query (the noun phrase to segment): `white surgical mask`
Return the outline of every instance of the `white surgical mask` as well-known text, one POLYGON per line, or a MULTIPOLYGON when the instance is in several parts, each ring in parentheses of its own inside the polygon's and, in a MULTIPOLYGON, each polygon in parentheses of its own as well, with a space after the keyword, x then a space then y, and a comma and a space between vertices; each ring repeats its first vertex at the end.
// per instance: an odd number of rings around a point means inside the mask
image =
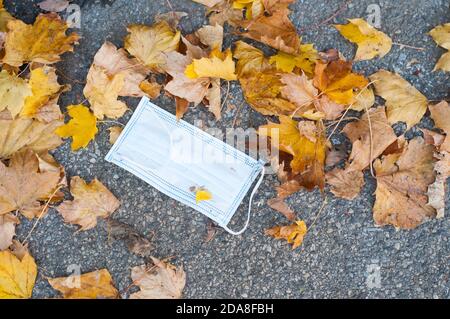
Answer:
POLYGON ((250 217, 252 199, 261 183, 264 176, 264 163, 256 160, 251 157, 196 127, 182 120, 177 120, 175 116, 153 104, 147 98, 143 98, 133 115, 116 142, 107 155, 106 160, 115 164, 130 172, 165 194, 209 217, 230 233, 236 235, 243 233, 248 225, 250 217), (261 175, 253 189, 250 199, 246 223, 240 231, 232 231, 227 226, 258 175, 261 175), (194 188, 203 188, 212 194, 212 199, 197 203, 194 188))

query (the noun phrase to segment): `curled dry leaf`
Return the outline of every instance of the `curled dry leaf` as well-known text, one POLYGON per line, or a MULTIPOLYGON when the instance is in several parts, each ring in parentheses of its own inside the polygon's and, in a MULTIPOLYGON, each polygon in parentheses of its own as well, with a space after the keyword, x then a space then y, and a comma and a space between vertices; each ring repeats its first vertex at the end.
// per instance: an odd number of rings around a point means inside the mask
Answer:
POLYGON ((374 83, 375 89, 375 93, 386 100, 387 116, 389 123, 392 124, 399 122, 406 122, 408 129, 420 122, 427 109, 427 98, 409 83, 400 76, 394 73, 389 72, 385 70, 381 70, 370 76, 370 80, 374 83))
POLYGON ((174 31, 170 25, 165 21, 160 21, 152 26, 138 25, 132 25, 127 28, 129 33, 125 39, 125 48, 129 53, 135 57, 145 66, 150 68, 155 71, 160 71, 160 67, 166 62, 166 54, 177 51, 181 35, 180 31, 174 31))
POLYGON ((98 217, 105 218, 109 216, 120 207, 120 202, 101 182, 95 179, 89 184, 77 176, 71 178, 70 187, 70 191, 74 198, 74 201, 66 201, 56 208, 61 214, 67 223, 80 225, 82 230, 87 230, 96 226, 98 217))
POLYGON ((90 141, 94 139, 98 131, 97 126, 97 120, 87 107, 80 104, 81 105, 72 105, 67 108, 69 115, 72 119, 66 124, 57 128, 55 132, 58 135, 64 138, 72 137, 71 147, 73 151, 83 148, 87 147, 90 141))
POLYGON ((434 182, 436 176, 434 170, 435 159, 434 158, 434 146, 425 144, 423 138, 417 137, 409 142, 405 147, 402 153, 391 154, 377 160, 374 165, 376 172, 377 185, 376 194, 376 201, 374 207, 374 219, 377 225, 392 225, 398 228, 407 229, 412 229, 418 226, 428 219, 436 216, 435 209, 427 205, 428 201, 427 193, 429 185, 434 182))
POLYGON ((154 247, 150 241, 135 231, 132 227, 128 225, 112 219, 108 219, 108 234, 115 240, 123 240, 127 245, 129 250, 133 253, 139 256, 144 257, 150 257, 150 254, 154 247))
POLYGON ((34 152, 30 150, 23 151, 14 153, 8 167, 0 161, 0 216, 16 210, 28 218, 33 218, 43 213, 44 208, 39 201, 44 200, 50 196, 56 188, 60 180, 60 173, 51 171, 43 172, 39 172, 39 162, 38 158, 34 152))
POLYGON ((245 30, 242 35, 249 38, 266 44, 276 49, 289 54, 297 54, 299 53, 301 41, 298 35, 295 27, 288 16, 290 12, 286 5, 277 8, 277 10, 268 15, 263 15, 251 20, 238 21, 237 24, 245 30))
POLYGON ((300 220, 289 226, 277 226, 273 228, 266 230, 265 234, 273 237, 276 239, 281 239, 286 240, 290 244, 292 244, 292 248, 293 250, 300 246, 303 242, 304 237, 307 232, 307 227, 304 221, 300 220))
POLYGON ((109 134, 109 142, 110 144, 114 144, 117 140, 123 130, 123 128, 119 126, 115 126, 108 128, 109 134))
MULTIPOLYGON (((431 31, 430 34, 438 45, 450 51, 450 22, 442 25, 438 26, 431 31)), ((442 70, 446 72, 450 72, 450 52, 445 52, 447 53, 443 54, 437 63, 434 70, 442 70)))
POLYGON ((139 84, 139 89, 147 96, 152 99, 156 99, 160 96, 161 92, 162 85, 161 85, 155 81, 149 80, 145 80, 139 84))
POLYGON ((125 84, 126 73, 122 72, 111 76, 108 75, 107 70, 94 64, 89 71, 87 78, 87 83, 83 91, 83 93, 91 105, 91 108, 97 118, 101 120, 105 117, 116 119, 122 117, 127 110, 127 106, 124 102, 117 100, 125 84))
POLYGON ((22 256, 15 254, 9 250, 0 251, 0 299, 26 299, 31 298, 33 289, 37 275, 37 266, 33 257, 26 250, 22 256))
MULTIPOLYGON (((124 74, 124 78, 123 85, 118 94, 120 96, 142 97, 145 93, 141 90, 140 85, 145 79, 149 70, 145 67, 135 58, 129 58, 127 52, 123 49, 119 49, 113 44, 106 41, 95 55, 93 65, 101 68, 105 70, 107 75, 111 78, 118 74, 124 74)), ((91 66, 91 71, 95 73, 91 66)))
POLYGON ((30 86, 25 80, 19 77, 10 74, 6 71, 2 70, 0 74, 0 112, 6 109, 11 113, 12 117, 16 117, 16 115, 20 113, 25 103, 25 99, 32 94, 30 86))
POLYGON ((140 290, 141 291, 131 294, 130 299, 178 299, 182 297, 182 293, 186 282, 186 275, 182 267, 178 268, 171 264, 165 262, 151 256, 154 266, 150 267, 145 265, 134 267, 131 271, 131 277, 135 285, 139 286, 140 290))
POLYGON ((48 281, 50 285, 61 293, 64 299, 117 299, 119 296, 119 292, 114 286, 113 280, 108 270, 104 269, 80 275, 74 276, 55 278, 49 278, 48 281))
POLYGON ((378 56, 381 58, 391 51, 392 46, 392 42, 391 38, 382 32, 378 31, 364 20, 359 18, 357 19, 348 19, 349 23, 345 25, 334 25, 344 37, 351 42, 358 44, 358 49, 356 53, 355 60, 370 60, 378 56))
POLYGON ((268 205, 273 209, 279 212, 288 219, 288 220, 293 221, 296 219, 296 215, 294 211, 290 208, 284 200, 283 198, 274 198, 267 201, 268 205))
POLYGON ((8 214, 4 215, 0 215, 0 251, 6 250, 7 249, 12 245, 14 236, 15 236, 15 226, 20 222, 18 218, 12 214, 8 214))
POLYGON ((46 64, 51 64, 60 61, 60 55, 66 52, 73 52, 73 44, 77 44, 79 37, 76 33, 65 35, 68 27, 67 23, 60 18, 56 13, 40 14, 33 25, 26 24, 20 20, 12 20, 8 22, 7 27, 9 31, 4 45, 5 53, 2 62, 12 66, 19 67, 25 63, 30 62, 34 62, 46 64))
POLYGON ((20 118, 13 119, 11 115, 8 111, 0 112, 0 158, 7 158, 16 152, 25 148, 28 148, 37 152, 51 150, 59 146, 63 142, 54 131, 63 124, 61 120, 55 120, 48 123, 43 123, 34 119, 20 118))

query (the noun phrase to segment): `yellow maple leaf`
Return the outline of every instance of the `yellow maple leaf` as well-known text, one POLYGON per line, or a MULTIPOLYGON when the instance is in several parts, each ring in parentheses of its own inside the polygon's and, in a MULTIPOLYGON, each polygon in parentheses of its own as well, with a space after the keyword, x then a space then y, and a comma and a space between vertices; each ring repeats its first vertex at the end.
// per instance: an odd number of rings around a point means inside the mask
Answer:
POLYGON ((277 226, 273 228, 266 230, 265 234, 271 236, 277 239, 282 239, 286 240, 290 244, 292 244, 292 248, 293 250, 300 246, 303 242, 304 237, 307 232, 307 227, 305 221, 300 220, 289 226, 277 226))
MULTIPOLYGON (((440 46, 450 51, 450 22, 442 25, 438 26, 431 31, 430 30, 430 34, 436 43, 440 46)), ((446 52, 448 53, 443 54, 440 59, 437 63, 435 67, 434 71, 438 70, 442 70, 450 73, 450 52, 446 52)))
POLYGON ((385 70, 381 70, 370 76, 370 80, 374 82, 376 96, 377 94, 386 100, 387 114, 389 123, 392 124, 399 122, 405 122, 408 129, 420 122, 420 121, 426 112, 428 103, 427 98, 402 77, 397 74, 389 72, 385 70))
POLYGON ((238 60, 236 66, 236 70, 239 78, 250 74, 256 72, 262 72, 271 69, 272 67, 262 51, 242 41, 237 41, 235 44, 235 49, 233 53, 234 57, 238 60))
POLYGON ((210 200, 212 199, 212 194, 207 190, 203 188, 200 188, 196 190, 195 196, 197 204, 200 202, 210 200))
POLYGON ((73 151, 83 148, 87 147, 90 141, 94 139, 98 131, 96 124, 97 124, 97 119, 89 110, 86 106, 79 104, 81 105, 72 105, 68 107, 68 113, 72 118, 68 123, 56 129, 55 133, 61 137, 65 138, 72 137, 72 142, 71 147, 73 151))
POLYGON ((26 299, 31 297, 37 274, 37 266, 32 256, 27 251, 22 258, 18 258, 10 250, 0 251, 0 299, 26 299))
POLYGON ((5 109, 9 110, 13 118, 18 114, 19 114, 24 106, 26 98, 32 94, 31 89, 28 83, 23 79, 19 77, 10 74, 6 71, 2 70, 0 74, 0 112, 5 109))
POLYGON ((357 18, 359 19, 348 19, 349 23, 345 25, 334 25, 344 37, 351 42, 357 44, 358 48, 356 53, 355 60, 369 60, 379 56, 380 58, 386 55, 392 49, 392 41, 390 37, 370 25, 365 20, 357 18))
POLYGON ((32 95, 26 98, 24 106, 20 116, 29 117, 33 117, 39 109, 47 103, 48 103, 52 96, 58 93, 61 89, 61 85, 59 85, 55 71, 55 69, 50 67, 41 67, 32 70, 29 83, 32 91, 32 95))
POLYGON ((138 59, 142 64, 155 70, 159 70, 159 67, 165 63, 165 55, 170 52, 177 51, 181 36, 180 31, 174 31, 166 21, 160 21, 152 26, 138 25, 130 25, 127 29, 129 33, 126 37, 124 46, 127 51, 138 59))
POLYGON ((324 185, 324 167, 326 152, 326 142, 319 124, 314 124, 316 130, 312 134, 300 131, 299 128, 306 127, 299 124, 311 123, 307 121, 299 122, 293 120, 288 116, 279 116, 280 124, 272 123, 259 127, 258 132, 261 136, 266 136, 271 137, 271 141, 272 145, 281 151, 290 154, 293 158, 290 163, 290 167, 293 175, 301 175, 302 179, 301 184, 308 189, 312 189, 316 186, 323 190, 324 185))
POLYGON ((238 79, 235 73, 235 64, 232 58, 231 50, 228 50, 222 54, 214 50, 209 58, 194 59, 192 63, 186 67, 185 74, 187 78, 193 79, 206 77, 217 78, 221 78, 229 81, 238 79))
POLYGON ((246 10, 245 15, 246 19, 250 20, 251 19, 255 18, 263 14, 264 12, 264 6, 262 0, 234 0, 233 4, 233 8, 236 9, 246 10))
POLYGON ((3 0, 0 0, 0 32, 6 32, 8 31, 7 27, 7 23, 12 20, 14 20, 14 19, 10 13, 4 8, 3 4, 3 0))
POLYGON ((318 52, 314 48, 313 44, 302 44, 299 50, 299 54, 295 55, 285 53, 280 51, 275 55, 270 58, 269 62, 275 65, 278 70, 289 73, 293 71, 297 67, 302 70, 307 74, 310 75, 314 73, 314 68, 315 64, 318 59, 318 52))
POLYGON ((91 109, 96 117, 101 120, 106 116, 107 117, 116 119, 121 117, 128 110, 127 105, 123 102, 118 100, 119 95, 125 84, 126 72, 121 72, 114 75, 108 75, 106 69, 93 64, 90 69, 87 78, 87 83, 83 91, 85 96, 91 105, 91 109))
POLYGON ((77 43, 79 36, 75 33, 66 36, 66 31, 68 28, 67 23, 54 13, 39 15, 33 25, 26 24, 20 20, 10 20, 7 25, 9 31, 5 43, 5 55, 2 62, 12 66, 18 67, 27 62, 36 62, 46 64, 51 64, 60 61, 60 55, 66 52, 73 51, 73 45, 77 43))
POLYGON ((48 281, 52 287, 62 293, 64 299, 115 299, 119 297, 119 291, 114 287, 113 280, 108 270, 103 269, 92 272, 75 277, 70 277, 50 278, 48 281))

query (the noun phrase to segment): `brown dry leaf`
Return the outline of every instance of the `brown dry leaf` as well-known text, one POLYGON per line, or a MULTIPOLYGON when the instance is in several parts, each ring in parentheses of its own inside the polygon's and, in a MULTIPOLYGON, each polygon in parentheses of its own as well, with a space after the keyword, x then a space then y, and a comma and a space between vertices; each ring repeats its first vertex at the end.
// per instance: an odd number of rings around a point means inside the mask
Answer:
POLYGON ((370 76, 370 80, 374 83, 375 89, 375 93, 386 100, 387 114, 389 123, 392 124, 399 122, 405 122, 408 129, 420 122, 427 109, 427 98, 409 83, 397 74, 389 72, 385 70, 381 70, 370 76))
POLYGON ((132 227, 128 225, 112 219, 108 219, 108 235, 112 237, 115 240, 123 240, 126 244, 131 252, 141 257, 150 257, 150 254, 154 247, 150 241, 135 231, 132 227))
POLYGON ((221 83, 220 79, 216 78, 215 78, 211 80, 211 86, 208 91, 206 97, 208 101, 208 107, 211 112, 215 115, 216 120, 220 120, 221 118, 221 111, 222 107, 221 96, 221 83))
POLYGON ((26 299, 31 298, 37 274, 37 266, 33 258, 27 250, 23 250, 22 255, 18 254, 13 251, 7 250, 0 252, 0 299, 26 299))
POLYGON ((447 180, 450 176, 450 152, 443 151, 440 153, 435 155, 438 160, 434 167, 434 169, 437 175, 436 179, 434 183, 428 187, 428 191, 427 193, 429 200, 428 204, 435 209, 436 209, 437 213, 436 218, 443 218, 445 215, 445 205, 447 188, 447 180))
POLYGON ((407 229, 414 229, 428 219, 436 216, 435 209, 427 205, 428 201, 427 193, 429 185, 434 182, 436 176, 434 170, 435 159, 434 158, 434 146, 425 144, 423 138, 417 137, 409 142, 405 147, 402 153, 396 154, 391 154, 377 160, 374 165, 376 172, 377 183, 376 196, 376 200, 373 211, 376 224, 381 225, 392 225, 398 228, 407 229))
POLYGON ((33 119, 28 119, 22 118, 12 119, 11 115, 8 111, 0 112, 0 158, 7 158, 21 149, 28 148, 38 152, 49 150, 51 150, 61 145, 62 141, 59 136, 54 133, 55 129, 62 125, 64 123, 59 120, 52 121, 48 123, 43 123, 33 119))
POLYGON ((6 109, 10 111, 12 117, 16 117, 16 115, 20 113, 24 107, 26 98, 30 96, 32 93, 30 85, 23 79, 17 76, 11 75, 6 71, 2 70, 0 74, 0 112, 6 109))
POLYGON ((20 20, 12 20, 8 22, 7 27, 9 31, 7 34, 5 44, 5 55, 2 62, 12 66, 19 67, 25 63, 30 62, 49 64, 55 63, 61 60, 60 55, 66 52, 73 52, 73 44, 77 44, 79 37, 75 32, 67 36, 66 33, 68 27, 67 23, 60 18, 58 14, 53 13, 47 14, 40 14, 37 18, 33 25, 28 25, 20 20))
POLYGON ((278 8, 268 16, 262 15, 252 20, 237 21, 237 24, 246 30, 241 35, 266 44, 278 50, 291 54, 295 54, 299 53, 301 41, 298 35, 295 27, 288 16, 290 12, 286 5, 278 7, 278 8))
POLYGON ((364 177, 363 172, 359 170, 355 170, 335 168, 331 171, 326 173, 326 183, 332 186, 330 191, 336 196, 349 200, 355 199, 360 193, 361 189, 364 185, 364 177))
POLYGON ((59 95, 55 95, 57 96, 51 98, 47 103, 40 107, 34 115, 34 118, 39 121, 42 122, 46 123, 50 123, 54 121, 62 121, 64 118, 59 105, 58 106, 59 95))
POLYGON ((196 34, 201 42, 202 43, 207 46, 212 50, 217 49, 221 51, 222 50, 223 42, 223 37, 224 31, 223 26, 219 25, 220 24, 217 24, 213 25, 208 25, 201 28, 196 31, 196 34))
POLYGON ((135 58, 129 58, 127 52, 123 49, 119 49, 113 44, 106 41, 95 55, 93 65, 104 69, 109 77, 113 77, 118 74, 124 73, 124 84, 118 95, 121 96, 142 97, 144 94, 140 87, 141 82, 143 82, 148 74, 149 70, 145 67, 135 58))
POLYGON ((223 26, 226 22, 232 26, 236 26, 235 22, 243 19, 243 15, 241 10, 233 7, 233 0, 221 0, 215 5, 207 9, 207 14, 209 17, 209 23, 212 25, 218 24, 223 26))
POLYGON ((123 130, 123 127, 119 126, 115 126, 108 128, 109 134, 109 142, 110 144, 114 144, 117 140, 123 130))
POLYGON ((155 99, 159 97, 161 93, 162 85, 161 85, 155 81, 151 80, 145 80, 139 84, 139 89, 146 94, 145 95, 152 99, 155 99))
POLYGON ((0 215, 0 251, 6 250, 7 248, 11 246, 13 242, 13 238, 15 235, 15 228, 16 224, 19 224, 20 222, 18 218, 12 214, 7 214, 5 215, 0 215))
POLYGON ((182 98, 175 96, 176 112, 176 116, 177 120, 180 120, 188 110, 190 102, 182 98))
POLYGON ((103 120, 106 115, 106 117, 116 119, 122 117, 128 108, 124 102, 117 100, 125 84, 126 74, 122 72, 112 76, 108 75, 107 70, 94 64, 90 69, 87 78, 87 83, 83 91, 84 96, 88 99, 94 114, 98 119, 103 120))
POLYGON ((166 62, 166 55, 177 50, 179 45, 181 35, 180 31, 176 31, 165 21, 160 21, 152 26, 138 25, 130 25, 127 29, 129 33, 126 37, 124 47, 130 54, 134 56, 145 66, 150 68, 154 71, 160 71, 160 67, 166 62))
POLYGON ((0 162, 0 216, 16 210, 26 217, 30 219, 42 213, 44 208, 39 201, 44 200, 50 196, 56 188, 60 180, 60 176, 59 172, 39 172, 39 162, 38 158, 34 152, 30 150, 24 150, 13 155, 8 166, 0 162))
POLYGON ((290 208, 284 200, 283 198, 274 198, 267 201, 268 205, 273 209, 279 212, 287 218, 288 220, 293 221, 296 219, 296 215, 294 211, 290 208))
POLYGON ((278 147, 281 152, 285 152, 293 157, 290 163, 290 173, 296 177, 296 181, 302 186, 309 190, 313 189, 317 186, 322 190, 324 186, 324 167, 326 151, 326 142, 320 122, 316 124, 317 130, 313 143, 310 137, 302 135, 299 129, 299 123, 286 116, 280 116, 280 124, 272 123, 260 127, 258 130, 258 135, 271 137, 271 142, 274 147, 278 147))
POLYGON ((276 239, 281 239, 286 240, 290 244, 292 244, 292 248, 293 250, 300 246, 303 242, 304 237, 307 232, 307 227, 304 221, 300 220, 289 226, 277 226, 273 228, 266 230, 265 234, 273 237, 276 239))
POLYGON ((165 21, 171 28, 176 29, 178 26, 181 19, 188 16, 188 13, 184 12, 176 11, 170 11, 170 12, 159 14, 157 14, 154 18, 155 23, 162 22, 160 21, 165 21))
POLYGON ((169 263, 167 263, 156 258, 152 257, 154 265, 152 268, 144 265, 132 268, 131 273, 131 277, 135 285, 139 286, 140 291, 130 295, 130 299, 178 299, 182 297, 182 293, 186 282, 186 275, 182 267, 178 268, 169 263))
POLYGON ((70 191, 74 198, 74 201, 66 201, 56 208, 60 212, 67 223, 80 225, 82 230, 87 230, 96 226, 98 217, 105 218, 111 215, 120 205, 120 201, 99 181, 95 179, 89 184, 77 176, 71 178, 70 187, 70 191))
POLYGON ((443 130, 446 135, 446 137, 442 144, 441 144, 439 149, 442 151, 450 152, 450 107, 447 101, 443 101, 435 105, 428 105, 431 113, 431 117, 435 123, 435 126, 440 129, 443 130))
POLYGON ((357 92, 365 88, 369 83, 367 79, 363 76, 352 72, 352 63, 340 59, 329 62, 317 61, 315 69, 314 86, 324 93, 334 102, 338 104, 348 105, 356 102, 357 92))
POLYGON ((191 79, 185 76, 185 68, 191 63, 191 59, 177 52, 171 52, 167 54, 166 61, 166 65, 163 66, 164 70, 173 78, 170 82, 165 85, 165 90, 175 96, 177 96, 195 104, 196 105, 202 102, 208 91, 210 83, 210 78, 205 78, 191 79))
POLYGON ((115 299, 119 298, 119 292, 114 286, 113 280, 108 270, 104 269, 80 275, 56 278, 49 278, 48 281, 50 285, 61 293, 64 299, 115 299))
MULTIPOLYGON (((436 43, 440 46, 450 51, 450 23, 446 23, 437 27, 430 31, 430 34, 436 43)), ((442 55, 440 59, 437 63, 435 67, 434 71, 438 70, 442 70, 446 72, 450 72, 450 52, 446 52, 446 53, 442 55)))
POLYGON ((223 1, 224 0, 193 0, 193 1, 204 5, 208 7, 212 7, 223 1))
POLYGON ((327 151, 326 160, 326 167, 330 167, 334 166, 346 158, 347 156, 345 151, 340 149, 333 149, 327 151))
POLYGON ((349 162, 348 169, 352 170, 361 171, 368 167, 373 160, 377 158, 393 143, 398 139, 394 131, 387 121, 385 109, 384 107, 380 107, 371 109, 363 115, 361 119, 357 121, 349 123, 344 127, 343 131, 348 137, 353 144, 351 154, 349 158, 349 162))
POLYGON ((355 97, 355 102, 351 105, 350 109, 352 110, 359 111, 369 110, 375 103, 375 95, 372 88, 371 87, 367 87, 358 92, 358 93, 355 97))

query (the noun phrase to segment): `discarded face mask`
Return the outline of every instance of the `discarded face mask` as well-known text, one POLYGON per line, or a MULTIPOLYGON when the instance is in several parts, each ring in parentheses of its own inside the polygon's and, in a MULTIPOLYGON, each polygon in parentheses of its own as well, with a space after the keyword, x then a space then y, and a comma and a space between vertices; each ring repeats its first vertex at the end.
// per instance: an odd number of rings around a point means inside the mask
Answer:
POLYGON ((177 120, 175 116, 153 104, 147 98, 143 98, 133 115, 116 142, 107 155, 106 160, 115 164, 130 172, 165 194, 209 217, 230 233, 234 235, 242 234, 249 224, 251 208, 253 197, 261 183, 265 174, 264 163, 256 160, 251 157, 196 127, 182 120, 177 120), (240 231, 233 231, 227 226, 258 175, 260 176, 250 196, 246 223, 240 231), (211 199, 197 202, 195 193, 193 189, 205 189, 212 195, 211 199))

